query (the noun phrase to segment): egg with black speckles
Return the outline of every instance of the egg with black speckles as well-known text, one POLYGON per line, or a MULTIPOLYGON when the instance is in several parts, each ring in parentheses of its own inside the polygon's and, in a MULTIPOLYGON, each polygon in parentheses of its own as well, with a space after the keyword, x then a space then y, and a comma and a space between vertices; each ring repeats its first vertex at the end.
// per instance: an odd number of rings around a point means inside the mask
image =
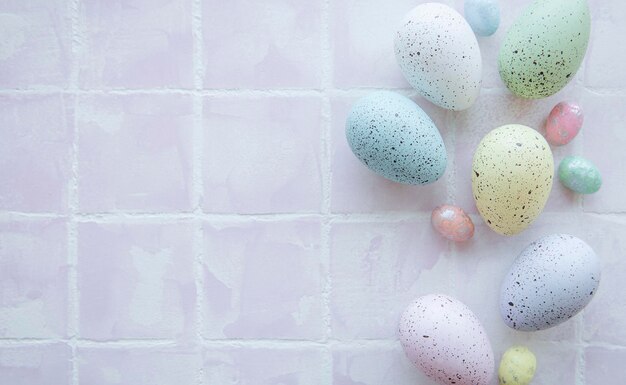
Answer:
POLYGON ((422 95, 433 103, 443 108, 453 110, 463 110, 469 108, 478 97, 481 85, 482 67, 481 53, 475 36, 470 26, 458 12, 446 5, 435 3, 425 3, 414 8, 406 15, 395 37, 395 51, 397 61, 407 81, 422 95))
POLYGON ((544 138, 535 130, 524 125, 511 124, 494 129, 485 136, 476 149, 473 160, 472 181, 472 189, 478 211, 491 229, 502 235, 514 235, 526 229, 541 213, 547 201, 552 187, 554 174, 554 163, 550 147, 544 138))
POLYGON ((537 363, 535 355, 527 348, 523 346, 513 346, 504 353, 500 363, 498 372, 499 382, 500 385, 526 385, 530 384, 535 374, 537 363))
POLYGON ((502 318, 509 327, 523 331, 535 331, 551 328, 573 317, 588 304, 596 292, 600 281, 601 269, 599 258, 590 246, 579 238, 565 234, 552 234, 544 237, 530 244, 516 259, 503 280, 500 296, 500 309, 502 318))
POLYGON ((399 326, 399 337, 405 353, 410 360, 426 375, 440 385, 488 385, 493 377, 495 362, 491 345, 485 330, 476 316, 466 305, 451 297, 441 294, 431 294, 419 298, 413 301, 402 314, 399 326))
POLYGON ((346 137, 352 151, 361 162, 374 172, 386 178, 399 183, 414 185, 422 185, 434 182, 442 176, 446 168, 447 158, 444 142, 434 123, 418 105, 408 98, 397 93, 386 91, 378 91, 360 99, 354 104, 346 122, 346 137))
POLYGON ((535 99, 548 97, 558 92, 573 79, 581 64, 587 49, 590 32, 590 15, 587 0, 535 0, 514 23, 507 33, 499 53, 499 71, 504 84, 517 96, 535 99))

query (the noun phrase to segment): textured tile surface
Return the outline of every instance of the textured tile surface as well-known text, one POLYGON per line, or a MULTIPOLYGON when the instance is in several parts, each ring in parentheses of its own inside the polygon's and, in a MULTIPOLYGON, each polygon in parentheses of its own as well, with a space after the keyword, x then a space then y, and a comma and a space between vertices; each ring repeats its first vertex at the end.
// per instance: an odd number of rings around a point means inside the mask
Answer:
POLYGON ((78 126, 80 147, 78 158, 79 199, 81 211, 91 212, 118 211, 154 212, 190 210, 191 206, 192 110, 192 101, 190 97, 177 95, 148 95, 100 96, 83 96, 79 102, 78 126))
POLYGON ((123 348, 79 348, 78 354, 81 358, 79 363, 80 379, 80 384, 99 385, 130 384, 145 384, 164 385, 193 384, 198 376, 200 369, 200 355, 196 350, 185 347, 170 347, 142 348, 133 349, 123 348))
POLYGON ((320 86, 321 78, 321 2, 292 0, 272 0, 260 2, 253 0, 224 1, 220 0, 208 0, 203 2, 204 74, 204 84, 206 88, 316 88, 320 86))
POLYGON ((0 175, 3 181, 0 185, 0 208, 9 211, 44 212, 66 212, 68 204, 68 186, 71 174, 72 144, 74 133, 72 97, 56 95, 17 96, 0 96, 0 133, 2 140, 0 151, 0 175))
POLYGON ((203 269, 205 280, 203 306, 206 312, 206 319, 202 329, 208 338, 269 338, 292 339, 317 339, 322 337, 321 262, 319 257, 321 225, 318 221, 301 220, 275 223, 259 222, 233 225, 205 224, 204 229, 205 239, 203 269))
POLYGON ((65 0, 36 0, 30 1, 8 0, 0 3, 0 34, 2 38, 0 45, 0 88, 25 88, 34 89, 40 87, 53 87, 64 88, 68 87, 71 69, 72 38, 71 3, 65 0))
POLYGON ((148 88, 155 87, 178 88, 191 88, 193 81, 192 54, 191 0, 165 0, 151 1, 147 0, 127 1, 89 0, 80 3, 80 13, 84 38, 80 60, 80 71, 79 76, 80 86, 84 88, 148 88))
POLYGON ((3 384, 20 385, 70 385, 72 376, 71 353, 71 348, 67 345, 59 343, 54 344, 36 345, 18 345, 2 347, 0 350, 0 379, 3 384))
POLYGON ((367 338, 394 338, 400 314, 414 297, 434 291, 447 291, 449 282, 448 271, 449 259, 446 255, 447 246, 445 241, 436 234, 427 221, 410 221, 397 223, 385 223, 333 224, 330 235, 330 273, 333 284, 330 303, 333 337, 340 339, 367 338))
POLYGON ((193 230, 189 223, 180 222, 171 224, 111 224, 81 223, 78 228, 78 289, 80 293, 80 335, 85 338, 99 340, 154 338, 181 338, 191 335, 195 319, 195 288, 193 270, 193 230))
POLYGON ((319 212, 321 204, 320 150, 321 146, 321 104, 319 98, 296 98, 271 97, 267 98, 204 98, 204 119, 203 126, 205 134, 204 149, 204 208, 207 212, 236 213, 319 212))
MULTIPOLYGON (((417 296, 438 292, 456 296, 474 311, 490 336, 496 360, 513 344, 527 345, 538 358, 537 384, 618 384, 624 377, 626 301, 621 293, 626 270, 626 205, 622 191, 626 186, 626 130, 626 71, 622 69, 625 2, 618 0, 590 0, 592 32, 588 53, 580 71, 562 92, 543 100, 515 99, 499 79, 497 57, 507 30, 531 0, 501 1, 501 28, 491 37, 478 39, 483 61, 483 88, 475 105, 463 112, 444 111, 411 91, 393 58, 394 32, 406 12, 426 0, 4 0, 0 2, 0 385, 220 384, 257 385, 433 385, 407 361, 397 340, 397 323, 402 310, 417 296), (581 197, 555 181, 546 208, 527 231, 509 238, 492 233, 477 213, 471 191, 472 158, 477 144, 490 130, 509 123, 525 124, 543 133, 545 120, 553 105, 566 100, 579 102, 586 115, 581 133, 567 146, 552 149, 556 166, 567 155, 583 155, 598 166, 605 182, 597 194, 581 197), (561 231, 585 239, 596 250, 603 267, 602 281, 594 299, 583 312, 557 327, 532 334, 508 329, 499 315, 498 298, 503 276, 517 255, 536 238, 561 231), (345 137, 345 121, 353 103, 373 90, 392 89, 413 99, 434 121, 445 142, 449 166, 441 179, 428 186, 402 186, 373 174, 351 153, 345 137), (470 214, 477 228, 473 241, 451 245, 430 227, 430 212, 443 203, 459 205, 470 214)), ((463 14, 463 0, 443 0, 447 4, 463 14)))
POLYGON ((209 348, 204 348, 202 363, 204 369, 203 384, 257 384, 268 385, 272 384, 291 385, 316 385, 324 382, 324 356, 322 350, 318 348, 294 347, 292 348, 250 348, 246 349, 234 348, 225 348, 221 349, 209 348))
POLYGON ((67 253, 67 230, 65 220, 27 220, 25 221, 4 221, 0 222, 0 293, 0 337, 13 338, 57 338, 66 336, 66 327, 68 294, 67 281, 68 266, 67 253))

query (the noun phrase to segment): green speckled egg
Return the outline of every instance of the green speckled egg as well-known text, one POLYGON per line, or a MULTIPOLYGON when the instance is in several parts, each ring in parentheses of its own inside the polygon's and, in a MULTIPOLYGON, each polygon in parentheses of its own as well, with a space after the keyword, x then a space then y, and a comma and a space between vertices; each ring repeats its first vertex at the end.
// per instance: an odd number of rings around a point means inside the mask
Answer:
POLYGON ((591 194, 596 192, 600 189, 602 182, 600 173, 596 166, 591 161, 579 156, 568 156, 562 160, 559 166, 558 172, 560 180, 564 186, 571 190, 581 194, 591 194))
POLYGON ((590 19, 589 8, 586 0, 535 0, 515 22, 508 32, 499 52, 499 70, 502 80, 513 93, 520 97, 536 99, 548 97, 558 92, 574 77, 580 66, 587 49, 590 31, 590 19))

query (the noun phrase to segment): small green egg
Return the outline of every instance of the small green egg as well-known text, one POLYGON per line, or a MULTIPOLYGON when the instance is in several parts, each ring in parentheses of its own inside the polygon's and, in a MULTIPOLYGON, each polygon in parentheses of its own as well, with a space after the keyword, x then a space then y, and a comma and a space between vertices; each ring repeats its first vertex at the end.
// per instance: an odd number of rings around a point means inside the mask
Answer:
POLYGON ((579 156, 568 156, 561 161, 558 171, 559 178, 563 185, 569 189, 581 194, 591 194, 596 192, 600 189, 602 182, 600 173, 596 166, 591 161, 579 156))
POLYGON ((506 351, 502 357, 498 373, 500 385, 528 385, 533 379, 536 369, 536 359, 534 354, 524 346, 513 346, 506 351))

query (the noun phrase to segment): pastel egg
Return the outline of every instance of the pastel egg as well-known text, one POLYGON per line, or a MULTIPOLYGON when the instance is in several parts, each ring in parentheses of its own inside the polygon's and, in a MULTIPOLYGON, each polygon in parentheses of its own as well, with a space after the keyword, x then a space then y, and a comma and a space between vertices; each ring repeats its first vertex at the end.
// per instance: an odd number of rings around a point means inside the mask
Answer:
POLYGON ((444 385, 488 385, 493 376, 495 362, 491 345, 486 333, 479 320, 469 308, 459 301, 451 297, 441 294, 431 294, 419 298, 409 305, 402 315, 399 326, 399 337, 405 353, 410 360, 427 376, 439 384, 444 385))
POLYGON ((566 187, 571 190, 581 194, 591 194, 597 192, 600 188, 602 184, 601 174, 595 165, 591 161, 579 156, 568 156, 561 161, 558 171, 561 183, 566 187))
POLYGON ((550 328, 568 320, 582 310, 592 298, 598 287, 601 273, 600 262, 592 248, 580 239, 571 235, 555 234, 541 238, 529 245, 516 259, 503 280, 500 297, 500 309, 502 318, 509 327, 523 331, 534 331, 550 328))
POLYGON ((574 139, 579 132, 582 126, 584 118, 583 112, 578 104, 569 102, 561 102, 554 107, 547 118, 546 125, 546 139, 551 145, 558 146, 567 144, 574 139))
POLYGON ((434 209, 431 215, 431 222, 434 228, 442 235, 451 241, 460 242, 469 240, 474 235, 474 225, 470 217, 459 207, 448 205, 443 205, 434 209))
POLYGON ((478 42, 470 26, 460 14, 448 6, 436 3, 426 3, 413 8, 405 17, 395 37, 395 48, 396 58, 402 72, 412 87, 431 102, 443 108, 453 110, 463 110, 469 108, 478 97, 481 85, 482 63, 478 42))
POLYGON ((552 187, 554 169, 552 153, 548 144, 540 134, 531 128, 521 125, 511 124, 494 129, 483 138, 476 150, 473 161, 472 188, 477 208, 482 217, 491 229, 502 235, 514 235, 524 230, 539 216, 545 205, 552 187))
POLYGON ((589 8, 586 0, 535 0, 515 22, 507 33, 499 53, 499 70, 501 78, 511 92, 521 97, 534 99, 548 97, 558 92, 573 79, 581 64, 587 49, 590 32, 590 19, 589 8))
POLYGON ((387 91, 378 91, 358 100, 353 106, 346 123, 346 136, 349 144, 356 157, 374 172, 395 182, 414 185, 421 185, 431 183, 439 179, 445 170, 447 162, 446 150, 441 136, 434 123, 422 109, 410 99, 396 93, 387 91))
POLYGON ((535 355, 527 348, 522 346, 513 346, 505 352, 501 360, 498 373, 500 385, 529 385, 535 374, 537 364, 535 355))
POLYGON ((467 21, 475 33, 480 36, 492 36, 497 30, 500 23, 500 10, 498 0, 466 0, 464 3, 464 13, 467 21))

